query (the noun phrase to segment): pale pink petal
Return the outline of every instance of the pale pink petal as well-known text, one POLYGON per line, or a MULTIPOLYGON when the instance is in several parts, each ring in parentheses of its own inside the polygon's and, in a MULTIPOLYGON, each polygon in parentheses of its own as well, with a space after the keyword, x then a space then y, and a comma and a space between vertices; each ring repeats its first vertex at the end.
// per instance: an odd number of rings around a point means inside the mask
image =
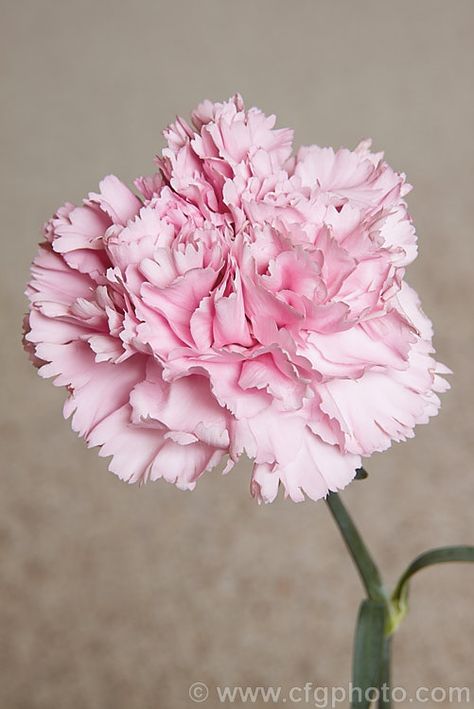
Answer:
POLYGON ((97 203, 109 216, 114 224, 126 225, 128 221, 136 215, 142 205, 141 201, 134 195, 132 191, 117 178, 113 175, 107 175, 99 184, 99 193, 89 193, 89 200, 94 203, 97 203))
POLYGON ((272 502, 280 489, 293 500, 319 499, 346 486, 364 457, 414 435, 414 427, 437 413, 449 370, 433 358, 432 324, 422 311, 417 294, 405 283, 405 268, 417 254, 416 234, 404 199, 410 188, 403 173, 396 173, 366 140, 354 150, 308 146, 291 158, 292 130, 275 128, 276 119, 255 108, 246 109, 239 94, 222 103, 202 102, 189 123, 180 117, 163 132, 167 145, 157 158, 157 173, 134 181, 143 201, 117 178, 109 174, 79 207, 66 202, 43 227, 44 241, 34 261, 27 290, 31 310, 24 324, 24 347, 41 374, 69 391, 64 411, 90 446, 101 445, 100 456, 111 456, 110 470, 131 483, 162 479, 191 490, 200 476, 227 456, 226 473, 245 455, 255 460, 250 490, 259 501, 272 502))

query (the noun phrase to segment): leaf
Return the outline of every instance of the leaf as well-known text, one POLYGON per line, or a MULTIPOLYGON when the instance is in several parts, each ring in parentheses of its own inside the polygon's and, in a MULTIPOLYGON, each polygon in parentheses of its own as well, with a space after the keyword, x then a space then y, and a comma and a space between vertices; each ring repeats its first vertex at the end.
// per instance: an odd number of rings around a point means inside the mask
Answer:
POLYGON ((379 691, 379 686, 384 658, 384 643, 385 605, 381 602, 367 599, 362 602, 359 611, 355 635, 352 684, 352 695, 351 708, 368 709, 374 698, 375 690, 379 691), (371 687, 373 691, 368 691, 371 687))
POLYGON ((381 667, 381 671, 379 679, 380 690, 380 694, 377 705, 378 709, 390 709, 391 705, 391 656, 392 636, 385 634, 381 667))
POLYGON ((406 614, 410 579, 416 572, 426 567, 440 563, 455 562, 474 562, 474 546, 454 546, 437 548, 424 553, 417 557, 408 567, 399 580, 392 595, 392 602, 396 609, 400 620, 406 614))

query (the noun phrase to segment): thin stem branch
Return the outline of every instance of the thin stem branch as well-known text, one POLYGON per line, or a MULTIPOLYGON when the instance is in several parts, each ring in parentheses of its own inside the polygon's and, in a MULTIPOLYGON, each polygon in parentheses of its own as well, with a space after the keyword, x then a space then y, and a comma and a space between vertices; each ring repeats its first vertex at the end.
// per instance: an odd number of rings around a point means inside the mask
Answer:
POLYGON ((341 533, 345 543, 358 570, 360 577, 369 597, 373 600, 387 602, 387 595, 384 589, 381 577, 378 569, 360 534, 340 498, 336 493, 329 493, 326 499, 327 504, 334 519, 341 533))

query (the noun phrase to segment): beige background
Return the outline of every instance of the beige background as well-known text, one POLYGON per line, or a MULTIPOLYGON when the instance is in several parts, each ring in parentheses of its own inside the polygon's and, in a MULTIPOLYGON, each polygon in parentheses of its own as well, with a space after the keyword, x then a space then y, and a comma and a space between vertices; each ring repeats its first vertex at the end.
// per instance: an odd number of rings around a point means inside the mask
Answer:
MULTIPOLYGON (((472 518, 473 294, 473 5, 472 0, 364 1, 256 0, 136 1, 2 0, 2 251, 2 463, 0 511, 0 709, 179 709, 190 705, 187 686, 199 680, 210 684, 209 708, 217 706, 214 685, 342 685, 349 679, 353 621, 362 590, 324 504, 282 502, 259 509, 248 496, 249 468, 244 465, 225 479, 209 473, 192 495, 159 483, 140 489, 121 484, 70 430, 60 415, 63 393, 38 378, 20 348, 20 321, 26 304, 22 294, 42 222, 65 200, 80 200, 109 171, 127 180, 151 170, 153 154, 162 146, 160 131, 177 112, 186 114, 204 97, 220 100, 239 90, 248 102, 278 115, 279 124, 296 127, 296 143, 353 144, 370 135, 395 167, 406 171, 415 188, 409 199, 420 237, 421 255, 409 274, 436 326, 438 355, 456 372, 440 416, 418 432, 417 438, 369 461, 370 480, 352 485, 344 497, 391 581, 413 556, 430 546, 474 541, 472 518)), ((418 686, 473 685, 473 568, 461 565, 425 571, 413 584, 411 612, 395 643, 395 683, 413 691, 418 686)))

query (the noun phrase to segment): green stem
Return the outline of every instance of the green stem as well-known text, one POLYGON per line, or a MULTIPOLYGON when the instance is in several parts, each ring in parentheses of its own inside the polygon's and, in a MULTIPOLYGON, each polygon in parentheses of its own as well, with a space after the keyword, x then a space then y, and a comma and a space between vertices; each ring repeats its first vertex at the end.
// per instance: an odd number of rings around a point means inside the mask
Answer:
POLYGON ((349 514, 347 511, 340 498, 336 493, 329 493, 326 500, 331 513, 341 533, 345 543, 358 570, 360 577, 370 599, 387 604, 387 594, 383 586, 382 580, 379 571, 349 514))
MULTIPOLYGON (((384 587, 379 570, 349 514, 338 495, 331 492, 326 499, 330 511, 341 533, 347 548, 357 569, 369 599, 362 604, 362 609, 366 612, 359 615, 356 632, 356 640, 354 653, 353 678, 356 687, 364 690, 376 685, 380 692, 380 698, 378 702, 378 709, 391 709, 390 690, 391 630, 393 623, 392 616, 393 612, 390 598, 384 587), (382 609, 382 628, 378 621, 377 608, 382 609), (385 623, 385 638, 382 630, 385 623)), ((351 708, 368 709, 370 703, 363 699, 352 702, 351 708)))
MULTIPOLYGON (((391 597, 385 590, 380 573, 372 557, 356 527, 337 493, 330 493, 326 499, 330 511, 340 531, 357 569, 368 596, 361 604, 355 634, 353 671, 354 687, 361 690, 360 697, 355 698, 350 705, 354 709, 369 709, 370 702, 366 695, 361 692, 377 685, 380 692, 377 709, 391 709, 390 687, 391 638, 407 612, 407 602, 409 582, 413 574, 426 567, 436 564, 450 562, 474 562, 474 546, 462 545, 432 549, 418 556, 408 567, 400 579, 391 597)), ((364 479, 368 475, 362 468, 357 471, 356 479, 364 479)))

